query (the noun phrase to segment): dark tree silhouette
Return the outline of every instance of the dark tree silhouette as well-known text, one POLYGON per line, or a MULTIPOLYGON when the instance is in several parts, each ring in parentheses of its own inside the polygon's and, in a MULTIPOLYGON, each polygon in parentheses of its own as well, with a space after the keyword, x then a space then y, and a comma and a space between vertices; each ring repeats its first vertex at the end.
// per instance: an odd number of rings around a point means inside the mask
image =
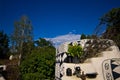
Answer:
POLYGON ((97 26, 95 30, 95 34, 98 35, 98 34, 101 35, 102 38, 108 39, 112 39, 114 42, 115 40, 115 42, 118 46, 120 49, 120 8, 114 8, 111 10, 103 16, 101 17, 99 25, 97 26))
POLYGON ((9 51, 9 46, 8 48, 9 44, 9 40, 7 34, 6 34, 2 31, 0 31, 0 58, 5 58, 8 51, 9 51))

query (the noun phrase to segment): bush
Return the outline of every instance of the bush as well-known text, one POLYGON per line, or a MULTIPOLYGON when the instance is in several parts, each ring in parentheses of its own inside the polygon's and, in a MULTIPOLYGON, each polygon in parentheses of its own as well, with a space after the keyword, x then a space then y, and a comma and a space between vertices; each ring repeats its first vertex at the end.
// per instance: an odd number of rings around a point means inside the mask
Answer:
POLYGON ((74 44, 76 45, 73 46, 69 45, 68 50, 68 54, 71 56, 76 57, 74 56, 81 57, 82 54, 83 56, 83 50, 81 46, 79 45, 74 44))
POLYGON ((54 79, 55 71, 55 48, 51 47, 42 47, 44 48, 40 48, 33 51, 32 54, 31 54, 24 60, 22 62, 20 66, 20 68, 22 80, 46 80, 44 79, 52 80, 54 79))

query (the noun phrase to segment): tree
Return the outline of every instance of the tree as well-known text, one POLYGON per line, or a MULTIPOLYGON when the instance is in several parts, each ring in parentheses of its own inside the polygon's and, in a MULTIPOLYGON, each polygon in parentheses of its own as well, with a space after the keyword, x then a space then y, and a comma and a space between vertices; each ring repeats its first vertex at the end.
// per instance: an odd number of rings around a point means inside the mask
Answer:
POLYGON ((9 40, 7 34, 6 34, 2 31, 0 31, 0 58, 2 58, 6 57, 7 52, 9 51, 9 46, 8 48, 9 44, 9 40))
POLYGON ((84 34, 82 34, 80 39, 86 39, 86 35, 84 34))
POLYGON ((22 60, 25 59, 28 55, 32 53, 32 49, 33 51, 35 47, 34 44, 34 42, 24 42, 23 44, 22 51, 26 54, 22 55, 22 60))
POLYGON ((106 27, 115 26, 119 24, 120 24, 120 8, 114 8, 111 10, 103 16, 101 17, 100 22, 102 24, 106 24, 108 26, 106 27))
POLYGON ((107 28, 106 29, 106 30, 102 35, 103 38, 111 39, 115 41, 119 48, 120 48, 120 8, 114 8, 107 13, 100 19, 100 23, 103 24, 105 24, 107 28))
POLYGON ((35 44, 40 47, 51 46, 53 46, 51 42, 46 40, 46 39, 43 38, 39 38, 39 39, 35 41, 35 44))
POLYGON ((54 79, 55 69, 55 48, 52 46, 48 46, 51 45, 52 45, 52 43, 48 41, 44 40, 46 39, 40 38, 41 39, 37 40, 37 44, 35 48, 33 48, 31 54, 27 55, 23 61, 21 63, 20 68, 21 76, 21 80, 41 80, 39 79, 43 80, 47 79, 48 80, 52 80, 54 79))
POLYGON ((80 39, 97 39, 98 38, 97 35, 88 35, 82 34, 80 39))
POLYGON ((22 80, 46 80, 44 79, 49 80, 54 80, 55 68, 55 48, 50 46, 48 47, 42 47, 38 49, 34 49, 32 52, 32 54, 28 55, 26 59, 23 61, 22 62, 20 66, 21 76, 22 80))
MULTIPOLYGON (((18 51, 16 52, 18 53, 22 56, 24 52, 23 51, 23 47, 24 43, 32 43, 33 41, 33 30, 31 22, 28 18, 27 16, 22 16, 20 20, 21 21, 15 21, 14 26, 14 31, 12 35, 11 36, 12 48, 18 51)), ((27 49, 30 49, 31 47, 32 46, 27 46, 27 49)))

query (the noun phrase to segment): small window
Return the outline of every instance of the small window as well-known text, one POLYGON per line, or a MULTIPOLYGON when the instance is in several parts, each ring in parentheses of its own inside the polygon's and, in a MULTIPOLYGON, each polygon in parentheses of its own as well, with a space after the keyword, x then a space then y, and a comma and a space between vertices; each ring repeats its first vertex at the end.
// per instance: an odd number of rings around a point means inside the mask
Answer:
POLYGON ((89 78, 96 78, 97 77, 97 73, 86 73, 86 77, 89 78))

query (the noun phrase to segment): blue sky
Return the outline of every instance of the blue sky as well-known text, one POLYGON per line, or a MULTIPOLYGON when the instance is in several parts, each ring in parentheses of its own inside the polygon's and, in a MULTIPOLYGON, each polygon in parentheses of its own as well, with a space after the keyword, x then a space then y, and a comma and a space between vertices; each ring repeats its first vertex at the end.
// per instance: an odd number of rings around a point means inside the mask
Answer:
POLYGON ((120 7, 120 0, 0 0, 0 30, 2 30, 9 35, 12 33, 14 25, 14 21, 15 21, 19 20, 22 15, 27 15, 32 22, 32 23, 34 30, 34 38, 37 39, 40 37, 45 38, 55 38, 61 36, 73 34, 75 35, 79 35, 83 33, 86 34, 92 34, 95 28, 98 24, 99 22, 99 18, 113 8, 117 8, 120 7))

